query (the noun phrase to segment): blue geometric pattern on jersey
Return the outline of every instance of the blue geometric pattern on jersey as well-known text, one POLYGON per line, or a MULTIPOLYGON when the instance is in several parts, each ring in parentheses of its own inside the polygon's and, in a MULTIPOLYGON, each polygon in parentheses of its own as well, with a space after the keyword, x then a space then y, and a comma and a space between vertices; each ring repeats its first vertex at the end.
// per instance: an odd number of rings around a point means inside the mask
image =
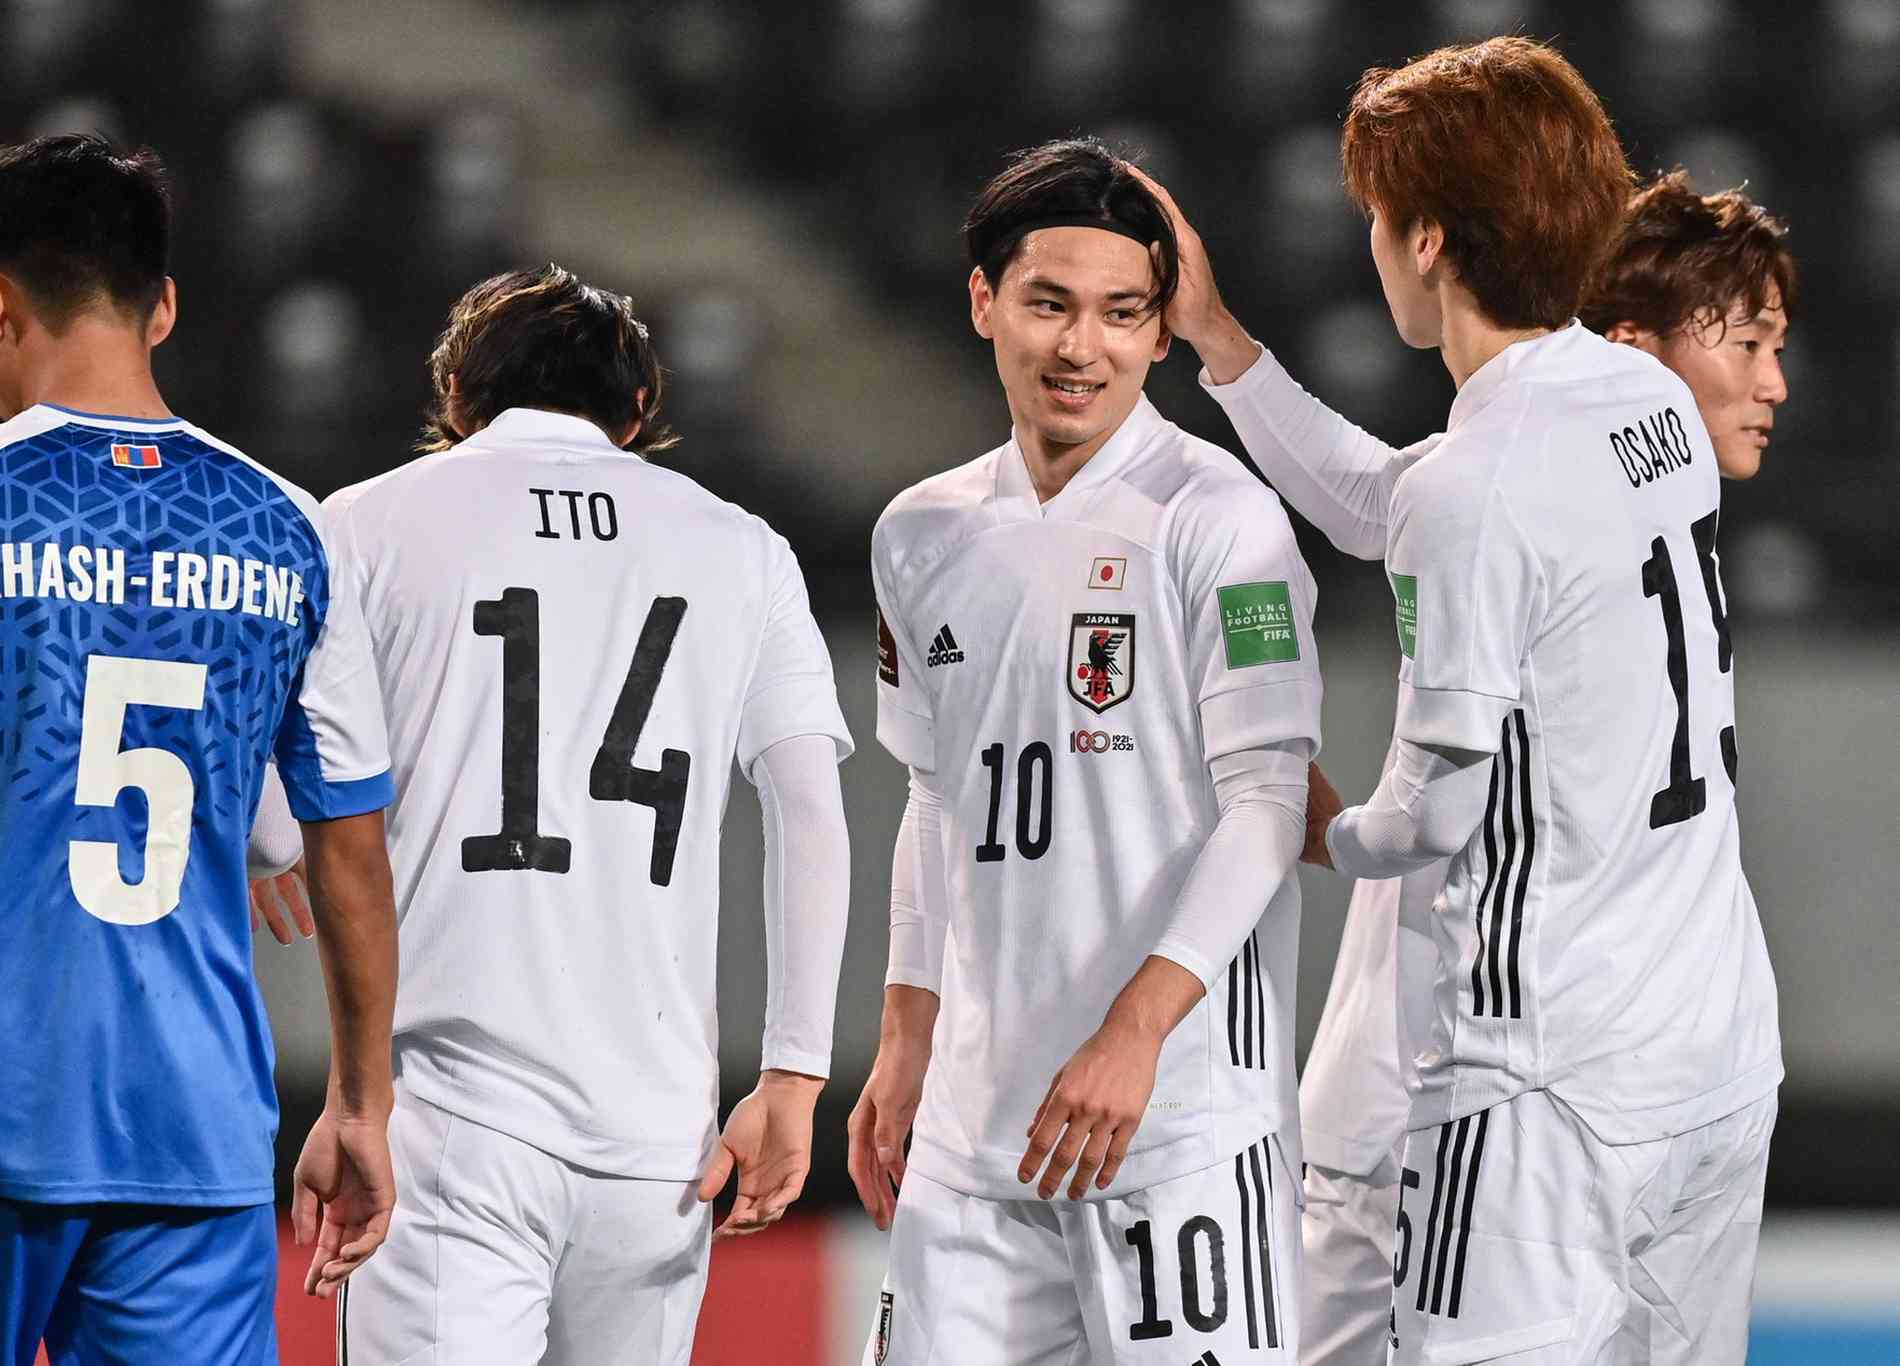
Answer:
POLYGON ((0 903, 0 1097, 0 1196, 45 1202, 118 1201, 232 1206, 269 1200, 276 1116, 270 1032, 253 971, 245 851, 269 751, 278 738, 329 601, 328 567, 319 536, 306 514, 264 472, 180 429, 69 423, 0 448, 0 543, 123 548, 126 559, 123 603, 0 596, 0 851, 8 894, 0 903), (136 788, 122 789, 113 808, 77 805, 75 792, 88 661, 95 654, 205 665, 203 709, 130 704, 114 748, 158 747, 184 760, 194 783, 189 849, 177 909, 148 924, 113 924, 87 912, 74 894, 68 854, 71 840, 115 841, 121 876, 131 884, 144 878, 147 806, 136 788), (232 610, 152 606, 134 580, 151 578, 155 550, 226 556, 294 569, 305 593, 296 623, 232 610), (114 442, 159 447, 157 468, 129 468, 112 463, 114 442))

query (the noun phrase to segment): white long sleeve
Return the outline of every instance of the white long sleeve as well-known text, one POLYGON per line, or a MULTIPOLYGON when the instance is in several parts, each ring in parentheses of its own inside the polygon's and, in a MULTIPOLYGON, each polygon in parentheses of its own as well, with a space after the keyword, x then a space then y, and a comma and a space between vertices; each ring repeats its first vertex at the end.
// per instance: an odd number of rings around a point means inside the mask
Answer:
POLYGON ((1346 809, 1329 824, 1325 839, 1336 870, 1351 876, 1374 879, 1401 876, 1461 851, 1482 822, 1491 790, 1491 754, 1419 744, 1400 738, 1394 740, 1394 759, 1372 796, 1362 805, 1346 809))
POLYGON ((930 775, 910 769, 910 793, 897 837, 892 863, 889 954, 886 985, 910 985, 940 994, 944 947, 948 921, 941 833, 942 797, 930 784, 930 775))
POLYGON ((274 877, 289 870, 304 854, 301 828, 289 809, 287 795, 275 762, 265 764, 265 778, 247 849, 247 875, 253 880, 274 877))
POLYGON ((1386 554, 1391 496, 1399 475, 1443 437, 1438 433, 1402 450, 1389 445, 1349 421, 1303 389, 1264 346, 1256 362, 1230 384, 1216 385, 1204 368, 1199 375, 1202 386, 1221 404, 1247 452, 1280 496, 1344 552, 1362 559, 1379 560, 1386 554))
POLYGON ((1210 763, 1221 814, 1183 885, 1172 921, 1151 952, 1181 965, 1209 986, 1239 951, 1285 878, 1294 872, 1303 845, 1310 742, 1296 741, 1222 755, 1210 763))
POLYGON ((761 1065, 820 1077, 829 1076, 836 997, 849 905, 849 845, 837 765, 838 747, 828 735, 804 735, 782 740, 764 750, 748 773, 760 792, 765 848, 764 898, 767 960, 767 987, 761 1065))

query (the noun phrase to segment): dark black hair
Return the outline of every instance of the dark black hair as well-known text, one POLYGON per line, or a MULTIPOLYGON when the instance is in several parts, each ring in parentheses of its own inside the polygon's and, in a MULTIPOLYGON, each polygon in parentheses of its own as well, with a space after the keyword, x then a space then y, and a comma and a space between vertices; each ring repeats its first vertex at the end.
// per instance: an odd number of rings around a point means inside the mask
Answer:
POLYGON ((444 450, 511 407, 533 407, 575 414, 617 434, 638 419, 640 428, 630 447, 645 454, 673 446, 679 438, 656 420, 663 392, 663 372, 647 331, 628 298, 589 285, 556 264, 509 272, 482 281, 459 298, 429 361, 435 396, 419 449, 444 450), (451 414, 450 377, 458 381, 451 414))
POLYGON ((148 318, 162 296, 168 270, 171 196, 159 157, 147 148, 121 156, 103 138, 88 134, 60 134, 0 149, 0 269, 24 290, 47 328, 59 334, 77 314, 104 301, 134 319, 148 318))
POLYGON ((962 226, 963 239, 971 264, 981 269, 992 290, 1000 288, 1002 277, 1028 233, 1057 219, 1067 225, 1098 225, 1156 246, 1155 285, 1143 308, 1150 313, 1164 308, 1174 295, 1179 279, 1178 245, 1169 214, 1152 192, 1131 171, 1131 159, 1116 154, 1096 138, 1080 137, 1054 141, 1017 152, 980 191, 962 226))

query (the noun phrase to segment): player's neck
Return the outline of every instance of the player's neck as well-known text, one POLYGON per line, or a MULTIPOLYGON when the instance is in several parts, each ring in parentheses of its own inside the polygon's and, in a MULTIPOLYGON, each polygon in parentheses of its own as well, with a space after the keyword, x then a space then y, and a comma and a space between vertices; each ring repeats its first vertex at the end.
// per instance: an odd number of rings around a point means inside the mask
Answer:
POLYGON ((1017 424, 1018 445, 1040 504, 1046 504, 1060 493, 1075 476, 1110 440, 1119 426, 1097 435, 1084 443, 1069 445, 1050 442, 1026 425, 1017 424))
POLYGON ((22 408, 43 402, 87 413, 160 420, 173 416, 158 389, 150 366, 151 349, 122 327, 77 318, 66 333, 56 339, 41 334, 44 344, 21 359, 20 395, 22 408))
POLYGON ((1548 327, 1516 328, 1499 327, 1484 316, 1473 297, 1453 281, 1443 287, 1441 295, 1442 336, 1441 354, 1457 388, 1461 390, 1471 376, 1511 345, 1551 333, 1548 327))

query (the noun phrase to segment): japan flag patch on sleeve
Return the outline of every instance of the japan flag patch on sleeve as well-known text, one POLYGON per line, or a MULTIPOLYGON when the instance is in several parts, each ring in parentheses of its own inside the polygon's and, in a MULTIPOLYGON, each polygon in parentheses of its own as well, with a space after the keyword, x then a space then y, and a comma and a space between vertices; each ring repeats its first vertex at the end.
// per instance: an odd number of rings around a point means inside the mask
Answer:
POLYGON ((1126 572, 1127 561, 1125 557, 1096 557, 1093 561, 1087 586, 1091 589, 1104 589, 1119 590, 1123 588, 1126 572))

